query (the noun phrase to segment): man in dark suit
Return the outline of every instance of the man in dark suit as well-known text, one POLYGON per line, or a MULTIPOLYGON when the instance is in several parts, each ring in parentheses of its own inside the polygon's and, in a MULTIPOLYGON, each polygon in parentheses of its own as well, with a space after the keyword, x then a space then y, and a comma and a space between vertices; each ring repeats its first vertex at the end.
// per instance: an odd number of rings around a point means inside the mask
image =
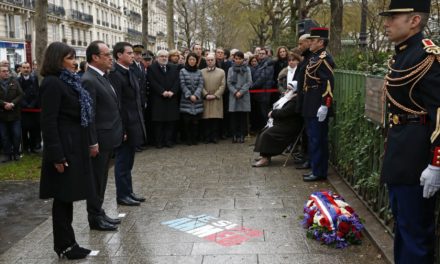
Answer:
MULTIPOLYGON (((147 88, 146 79, 146 69, 142 62, 143 58, 142 59, 142 55, 144 48, 142 45, 134 45, 133 48, 134 56, 134 60, 132 64, 131 64, 129 68, 135 76, 139 83, 140 92, 141 96, 141 102, 143 113, 144 114, 147 106, 146 95, 146 86, 147 88)), ((145 145, 143 146, 137 146, 136 149, 137 152, 140 152, 145 149, 145 145)))
POLYGON ((175 126, 175 122, 179 119, 179 110, 178 106, 179 100, 177 96, 179 89, 179 73, 176 66, 168 63, 168 52, 165 50, 160 50, 157 54, 157 60, 149 67, 148 74, 148 78, 150 90, 152 120, 154 123, 154 132, 157 148, 162 148, 163 146, 172 147, 173 143, 173 138, 175 126))
POLYGON ((91 143, 90 150, 93 173, 93 180, 95 193, 87 200, 88 221, 91 229, 108 231, 116 229, 121 220, 108 217, 102 207, 108 176, 109 165, 114 148, 118 147, 121 144, 123 136, 122 127, 122 122, 119 111, 118 99, 116 94, 107 77, 107 73, 112 67, 112 56, 109 49, 105 43, 101 41, 93 41, 88 47, 86 51, 86 55, 89 66, 87 70, 83 75, 81 79, 84 88, 88 90, 93 101, 93 105, 95 117, 94 121, 90 125, 90 135, 91 143))
POLYGON ((139 83, 133 73, 129 70, 129 66, 133 63, 133 49, 131 44, 126 42, 117 42, 113 49, 113 56, 116 61, 114 68, 109 75, 110 81, 116 92, 119 98, 124 134, 124 141, 115 151, 115 178, 117 193, 117 203, 121 205, 138 206, 140 202, 144 202, 145 198, 137 195, 133 192, 131 171, 133 167, 136 147, 145 143, 146 135, 142 110, 141 96, 140 92, 139 83))

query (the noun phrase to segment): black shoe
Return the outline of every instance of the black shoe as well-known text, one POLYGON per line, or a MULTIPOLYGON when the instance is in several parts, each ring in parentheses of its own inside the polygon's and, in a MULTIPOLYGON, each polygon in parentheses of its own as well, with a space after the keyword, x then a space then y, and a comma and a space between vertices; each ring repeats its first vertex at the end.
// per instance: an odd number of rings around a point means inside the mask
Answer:
POLYGON ((307 161, 302 164, 302 165, 294 167, 297 169, 310 169, 311 167, 310 163, 307 161))
POLYGON ((215 138, 211 140, 212 143, 217 144, 218 144, 218 140, 219 139, 215 138))
POLYGON ((313 175, 306 176, 308 177, 303 177, 303 181, 305 182, 309 182, 320 181, 326 180, 326 177, 324 177, 316 176, 312 174, 313 175))
POLYGON ((238 137, 237 136, 233 136, 232 143, 238 143, 238 137))
POLYGON ((130 206, 140 206, 140 202, 134 200, 130 197, 128 196, 126 197, 117 199, 117 204, 121 205, 130 206))
POLYGON ((117 230, 117 226, 106 221, 104 217, 102 216, 98 216, 96 217, 89 217, 89 225, 91 230, 108 231, 113 231, 117 230))
POLYGON ((161 144, 156 144, 156 148, 159 149, 163 148, 163 145, 161 144))
POLYGON ((166 143, 164 146, 168 148, 173 148, 173 144, 171 143, 166 143))
POLYGON ((70 260, 77 259, 82 259, 87 257, 87 256, 91 251, 91 250, 80 247, 79 246, 79 245, 75 243, 74 245, 63 250, 57 251, 56 252, 59 258, 63 258, 65 257, 70 260))
POLYGON ((245 142, 244 137, 245 136, 240 136, 238 140, 239 143, 244 143, 245 142))
POLYGON ((15 161, 19 161, 21 159, 21 155, 17 154, 13 155, 13 160, 15 161))
POLYGON ((143 150, 140 146, 136 146, 136 147, 135 151, 138 152, 142 152, 143 150))
POLYGON ((146 199, 144 197, 136 195, 135 193, 132 193, 129 195, 132 200, 139 202, 145 202, 146 199))
POLYGON ((122 222, 121 221, 119 218, 112 218, 108 216, 105 214, 104 213, 103 218, 104 220, 109 223, 114 225, 118 225, 122 222))
POLYGON ((303 173, 303 178, 306 177, 308 177, 313 174, 313 172, 309 172, 304 174, 303 173))

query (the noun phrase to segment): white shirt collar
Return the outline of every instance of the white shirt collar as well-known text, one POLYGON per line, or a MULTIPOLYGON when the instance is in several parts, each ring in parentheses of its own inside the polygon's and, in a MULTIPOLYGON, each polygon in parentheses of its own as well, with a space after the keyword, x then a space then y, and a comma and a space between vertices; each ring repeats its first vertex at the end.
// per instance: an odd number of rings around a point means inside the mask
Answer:
POLYGON ((102 76, 105 74, 104 72, 97 68, 89 64, 88 67, 89 67, 97 72, 102 76))
POLYGON ((129 68, 117 62, 116 62, 118 65, 127 70, 129 70, 129 68))

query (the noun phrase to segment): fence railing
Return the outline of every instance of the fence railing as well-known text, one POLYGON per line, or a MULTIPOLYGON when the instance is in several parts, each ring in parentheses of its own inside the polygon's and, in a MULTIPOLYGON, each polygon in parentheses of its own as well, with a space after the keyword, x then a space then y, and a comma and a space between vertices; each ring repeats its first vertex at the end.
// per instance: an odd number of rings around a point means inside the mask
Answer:
MULTIPOLYGON (((335 116, 331 122, 329 142, 330 148, 330 161, 337 171, 369 208, 388 231, 392 234, 393 219, 389 204, 388 193, 386 187, 379 182, 381 168, 384 149, 385 130, 379 125, 368 120, 364 117, 365 109, 365 102, 367 78, 383 78, 379 77, 369 76, 365 73, 350 71, 335 71, 335 89, 334 93, 335 105, 335 116)), ((440 253, 440 236, 438 235, 440 230, 440 199, 437 199, 436 216, 436 263, 440 264, 439 251, 440 253)))

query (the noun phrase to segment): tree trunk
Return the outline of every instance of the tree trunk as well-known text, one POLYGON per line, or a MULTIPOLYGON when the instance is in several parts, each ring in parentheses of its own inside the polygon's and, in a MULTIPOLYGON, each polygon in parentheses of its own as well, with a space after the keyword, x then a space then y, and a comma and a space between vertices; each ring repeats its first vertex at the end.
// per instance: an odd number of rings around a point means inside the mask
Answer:
POLYGON ((48 4, 48 0, 36 0, 35 21, 36 36, 35 43, 35 56, 38 64, 41 65, 43 58, 45 49, 48 43, 47 20, 48 4))
POLYGON ((149 16, 148 12, 149 8, 149 0, 142 0, 142 45, 143 45, 145 49, 149 49, 149 47, 148 42, 149 44, 148 37, 149 34, 148 29, 148 22, 149 16))
POLYGON ((174 49, 175 49, 174 36, 175 35, 174 30, 174 0, 167 0, 167 42, 168 48, 169 50, 174 49))
POLYGON ((331 10, 330 36, 330 41, 329 46, 331 53, 332 51, 333 56, 337 56, 340 53, 341 49, 341 37, 343 26, 343 0, 330 0, 331 10))

